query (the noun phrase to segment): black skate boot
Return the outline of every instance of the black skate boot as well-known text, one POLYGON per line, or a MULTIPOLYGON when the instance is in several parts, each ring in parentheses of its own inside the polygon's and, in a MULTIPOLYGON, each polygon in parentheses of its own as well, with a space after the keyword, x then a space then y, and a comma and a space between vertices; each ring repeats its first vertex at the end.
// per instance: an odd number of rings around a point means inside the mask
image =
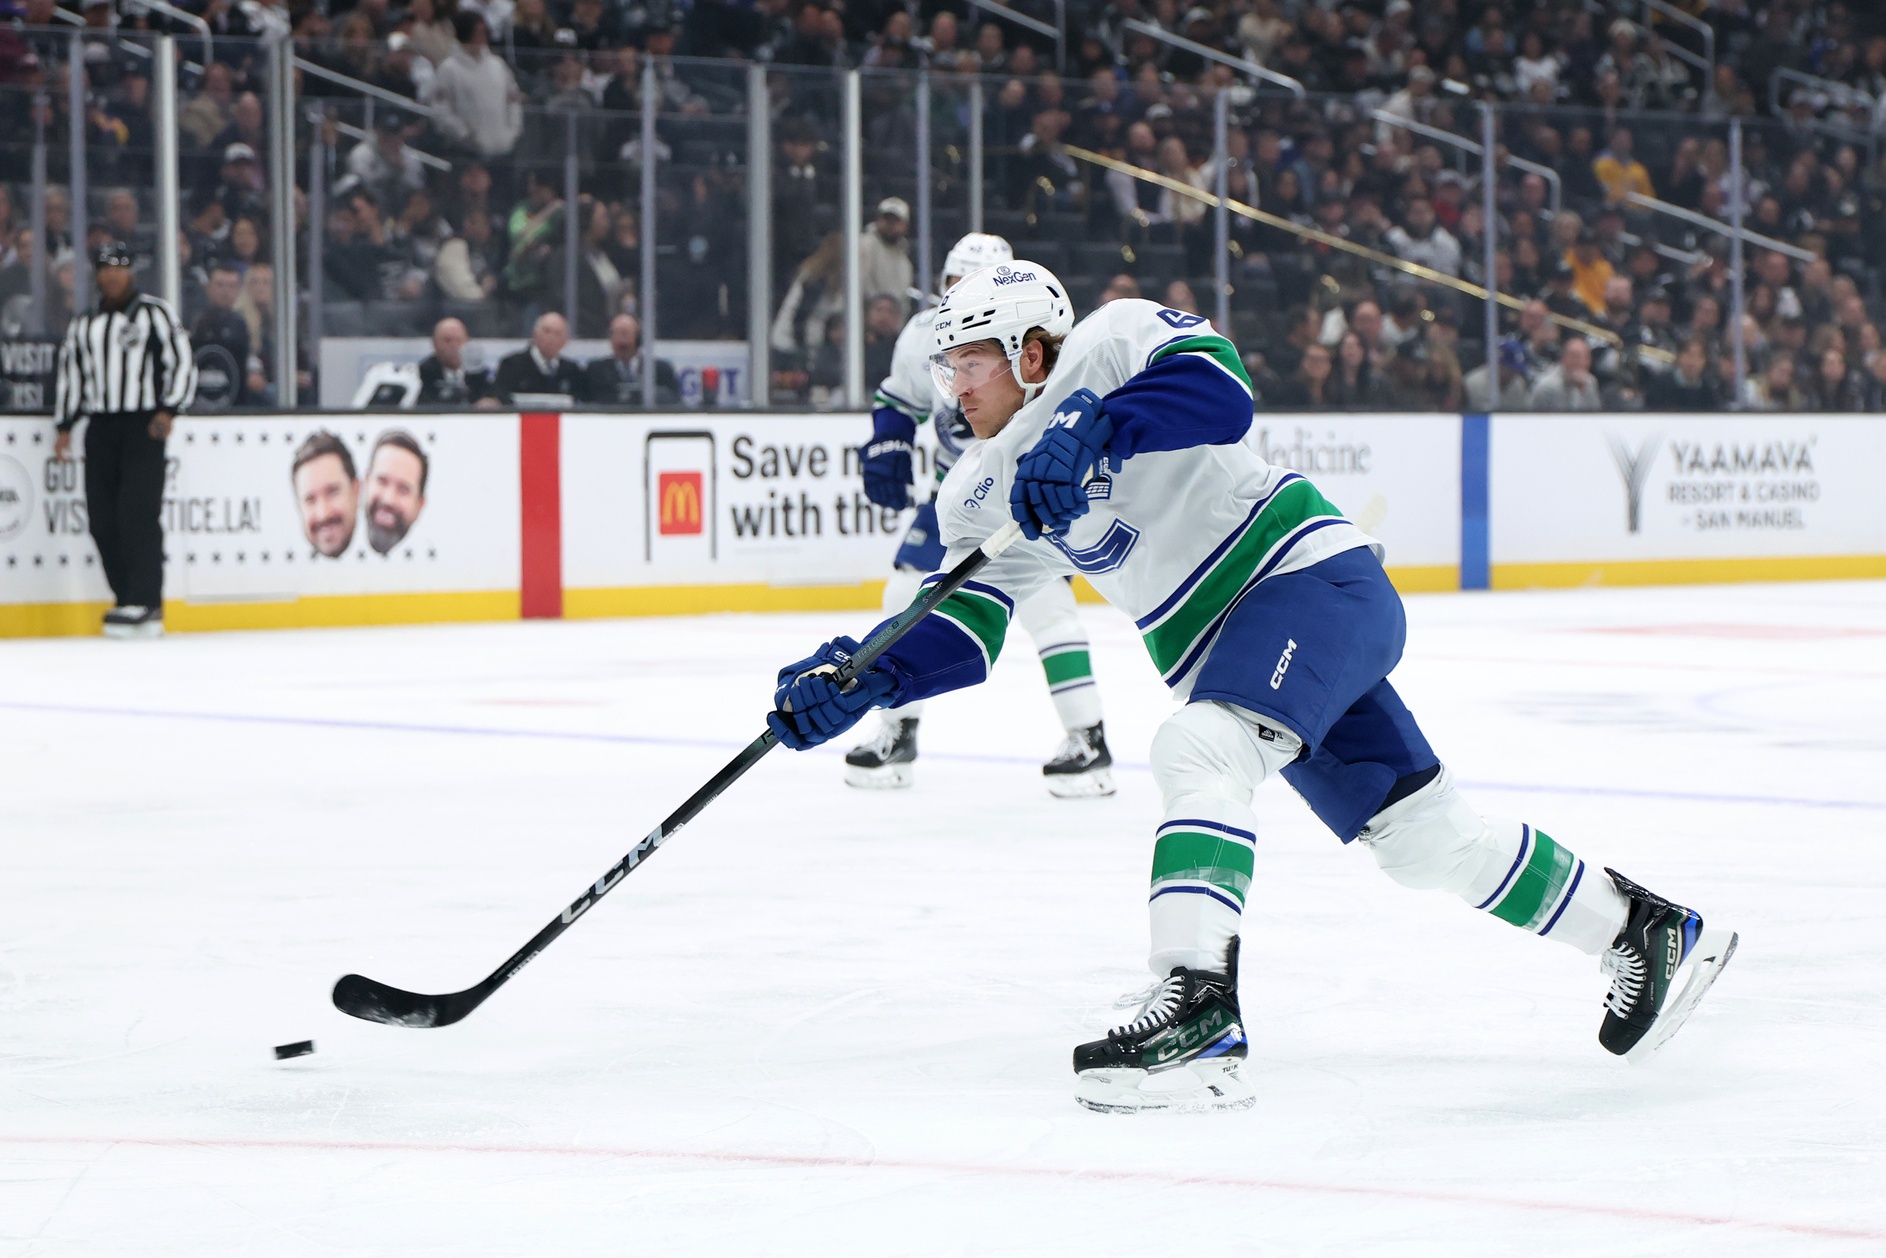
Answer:
POLYGON ((149 607, 137 605, 119 605, 104 614, 102 630, 105 637, 123 638, 161 637, 163 633, 162 611, 160 607, 149 607))
POLYGON ((900 789, 910 787, 914 781, 914 762, 917 756, 916 736, 918 720, 914 718, 901 718, 885 713, 878 733, 846 754, 845 782, 850 786, 866 789, 900 789))
POLYGON ((1068 731, 1065 741, 1042 771, 1051 794, 1061 798, 1080 798, 1110 796, 1116 791, 1110 772, 1111 757, 1104 738, 1104 721, 1087 728, 1068 731))
POLYGON ((1631 905, 1627 923, 1601 961, 1601 968, 1613 977, 1598 1040, 1610 1052, 1635 1060, 1649 1055, 1679 1029, 1735 952, 1739 936, 1727 930, 1706 930, 1700 914, 1662 899, 1607 867, 1606 872, 1631 905), (1676 980, 1684 978, 1680 991, 1676 980))
POLYGON ((1109 1032, 1105 1039, 1077 1045, 1072 1058, 1077 1077, 1076 1099, 1081 1105, 1100 1112, 1131 1113, 1156 1110, 1186 1113, 1247 1108, 1256 1100, 1238 1070, 1249 1050, 1241 1024, 1236 984, 1238 941, 1232 940, 1226 973, 1176 968, 1148 994, 1136 1020, 1109 1032))

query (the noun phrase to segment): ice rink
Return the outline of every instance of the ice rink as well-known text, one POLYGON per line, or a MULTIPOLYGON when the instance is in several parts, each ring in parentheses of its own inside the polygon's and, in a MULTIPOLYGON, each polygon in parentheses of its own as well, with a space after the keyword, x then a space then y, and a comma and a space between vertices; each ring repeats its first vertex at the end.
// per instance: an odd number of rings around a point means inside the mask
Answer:
POLYGON ((1741 950, 1691 1024, 1647 1065, 1612 1060, 1595 1042, 1605 982, 1590 959, 1381 876, 1365 851, 1341 847, 1280 782, 1260 791, 1261 847, 1245 932, 1244 996, 1256 1109, 1205 1117, 1092 1115, 1072 1103, 1069 1049, 1120 1019, 1111 1000, 1144 981, 1146 871, 1158 808, 1145 751, 1171 705, 1124 618, 1087 608, 1121 789, 1110 801, 1053 801, 1037 770, 1059 736, 1034 655, 1017 632, 990 685, 931 705, 915 791, 870 796, 842 786, 838 754, 776 752, 470 1019, 448 1030, 401 1030, 348 1020, 327 1002, 333 980, 350 969, 420 991, 463 988, 493 968, 759 730, 777 666, 875 617, 845 613, 0 643, 0 1255, 810 1254, 1837 1255, 1886 1252, 1886 725, 1886 583, 1416 597, 1398 686, 1481 810, 1538 822, 1575 849, 1741 932, 1741 950), (277 1064, 270 1046, 308 1037, 318 1054, 277 1064))

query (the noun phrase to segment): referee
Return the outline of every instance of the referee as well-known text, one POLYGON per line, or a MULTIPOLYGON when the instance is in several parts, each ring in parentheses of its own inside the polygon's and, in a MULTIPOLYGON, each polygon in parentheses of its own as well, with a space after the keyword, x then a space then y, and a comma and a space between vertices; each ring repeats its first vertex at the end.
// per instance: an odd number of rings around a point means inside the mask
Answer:
POLYGON ((116 637, 157 636, 162 634, 163 535, 160 519, 166 475, 165 445, 177 413, 189 406, 195 395, 196 373, 189 337, 167 303, 136 290, 131 252, 123 242, 102 244, 93 257, 99 301, 95 311, 73 318, 61 350, 56 386, 57 458, 70 458, 71 430, 81 417, 89 418, 84 445, 84 482, 90 530, 116 604, 104 617, 104 634, 116 637))

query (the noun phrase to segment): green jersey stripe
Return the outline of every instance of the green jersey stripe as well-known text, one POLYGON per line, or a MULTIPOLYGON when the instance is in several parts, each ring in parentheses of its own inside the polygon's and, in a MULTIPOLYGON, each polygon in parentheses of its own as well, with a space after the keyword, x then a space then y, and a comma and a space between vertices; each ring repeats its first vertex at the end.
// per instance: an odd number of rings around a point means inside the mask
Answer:
POLYGON ((1043 657, 1042 663, 1048 684, 1053 686, 1072 681, 1090 678, 1093 674, 1088 650, 1076 650, 1043 657))
POLYGON ((1205 882, 1235 896, 1241 903, 1247 894, 1254 869, 1254 852, 1250 846, 1220 836, 1188 831, 1172 831, 1158 836, 1155 846, 1150 880, 1155 890, 1163 884, 1176 881, 1205 882))
POLYGON ((1199 353, 1209 357, 1219 366, 1241 383, 1248 393, 1252 389, 1251 381, 1235 348, 1228 340, 1215 334, 1203 334, 1176 341, 1161 347, 1152 354, 1148 361, 1148 365, 1175 354, 1184 353, 1199 353))
POLYGON ((1340 518, 1341 514, 1308 480, 1295 480, 1278 490, 1271 502, 1188 595, 1162 621, 1144 630, 1143 639, 1156 667, 1167 678, 1200 637, 1242 592, 1275 548, 1302 525, 1318 518, 1340 518))
POLYGON ((1546 918, 1562 894, 1575 862, 1571 853, 1542 832, 1534 829, 1535 848, 1511 890, 1490 911, 1496 917, 1525 929, 1536 929, 1546 918))
POLYGON ((943 601, 934 612, 956 624, 978 641, 991 666, 997 660, 1004 641, 1009 617, 1007 608, 998 600, 967 590, 958 590, 943 601))

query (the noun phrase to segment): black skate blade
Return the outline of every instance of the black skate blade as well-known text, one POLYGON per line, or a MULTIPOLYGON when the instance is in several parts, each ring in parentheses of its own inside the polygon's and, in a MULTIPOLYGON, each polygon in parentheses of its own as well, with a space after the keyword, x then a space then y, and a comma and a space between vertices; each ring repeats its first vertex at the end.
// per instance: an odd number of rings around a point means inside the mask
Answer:
POLYGON ((451 1025, 467 1015, 480 1003, 473 993, 430 995, 405 991, 356 974, 347 974, 337 981, 332 996, 334 1006, 342 1012, 361 1019, 395 1026, 423 1028, 451 1025))

